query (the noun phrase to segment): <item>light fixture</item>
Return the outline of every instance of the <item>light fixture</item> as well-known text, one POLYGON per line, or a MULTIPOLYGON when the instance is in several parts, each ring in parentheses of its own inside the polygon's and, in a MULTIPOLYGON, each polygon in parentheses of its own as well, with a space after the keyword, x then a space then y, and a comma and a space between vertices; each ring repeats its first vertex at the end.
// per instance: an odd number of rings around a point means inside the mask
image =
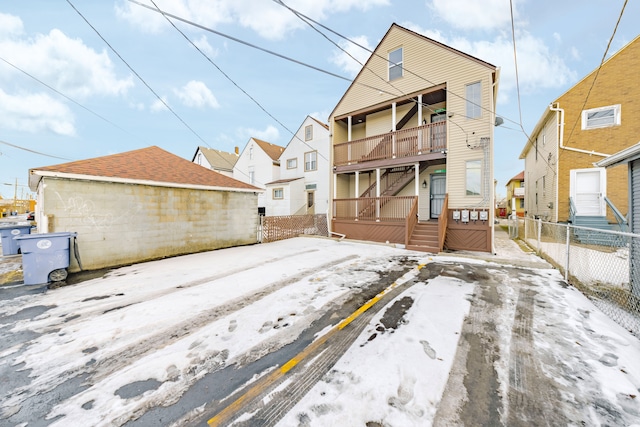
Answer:
POLYGON ((426 179, 424 179, 422 184, 422 188, 426 189, 427 188, 427 184, 426 179))

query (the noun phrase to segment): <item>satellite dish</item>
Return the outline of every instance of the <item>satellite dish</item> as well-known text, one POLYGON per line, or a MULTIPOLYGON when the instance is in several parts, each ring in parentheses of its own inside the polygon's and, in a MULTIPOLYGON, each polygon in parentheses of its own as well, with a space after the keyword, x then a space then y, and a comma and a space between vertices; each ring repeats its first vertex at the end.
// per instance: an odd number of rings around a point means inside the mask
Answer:
POLYGON ((495 119, 495 126, 499 126, 503 124, 504 123, 504 119, 501 117, 497 116, 495 119))

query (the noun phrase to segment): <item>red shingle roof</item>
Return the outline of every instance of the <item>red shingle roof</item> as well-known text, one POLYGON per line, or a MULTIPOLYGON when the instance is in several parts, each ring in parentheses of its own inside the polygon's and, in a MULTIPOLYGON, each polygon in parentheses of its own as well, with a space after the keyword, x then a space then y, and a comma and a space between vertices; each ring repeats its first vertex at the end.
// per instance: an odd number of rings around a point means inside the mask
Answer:
POLYGON ((515 180, 516 181, 523 181, 524 179, 524 171, 521 172, 512 178, 508 181, 507 185, 509 185, 510 182, 515 180))
POLYGON ((260 189, 196 164, 166 151, 156 146, 117 154, 43 167, 30 169, 31 174, 38 171, 91 176, 156 182, 243 189, 260 189))

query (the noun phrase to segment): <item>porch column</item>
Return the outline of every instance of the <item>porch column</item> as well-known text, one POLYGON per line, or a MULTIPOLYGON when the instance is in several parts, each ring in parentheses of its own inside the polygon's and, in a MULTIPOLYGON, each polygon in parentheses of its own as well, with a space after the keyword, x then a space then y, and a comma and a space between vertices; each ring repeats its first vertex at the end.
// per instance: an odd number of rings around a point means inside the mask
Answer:
POLYGON ((396 102, 393 102, 392 105, 392 154, 392 158, 396 158, 396 137, 395 133, 396 129, 396 102))
POLYGON ((336 204, 335 200, 337 199, 337 174, 334 173, 333 176, 333 205, 332 210, 333 218, 335 218, 336 214, 336 204))
POLYGON ((380 184, 381 176, 381 169, 377 167, 376 172, 376 221, 379 222, 380 220, 380 207, 381 187, 381 182, 380 184))
MULTIPOLYGON (((348 116, 348 130, 347 141, 351 143, 352 137, 352 116, 348 116)), ((351 144, 349 144, 348 147, 347 160, 347 164, 349 164, 352 159, 351 152, 351 144)))
MULTIPOLYGON (((418 108, 418 127, 422 126, 423 122, 422 113, 422 94, 421 94, 417 96, 418 108)), ((422 145, 422 129, 418 129, 418 154, 423 154, 421 153, 422 145)))
POLYGON ((355 196, 354 198, 356 199, 355 204, 355 219, 357 222, 359 216, 358 211, 358 207, 359 189, 359 171, 355 171, 355 196))
POLYGON ((415 166, 415 195, 418 196, 419 196, 420 187, 419 174, 420 176, 419 165, 420 167, 419 163, 416 163, 415 166))

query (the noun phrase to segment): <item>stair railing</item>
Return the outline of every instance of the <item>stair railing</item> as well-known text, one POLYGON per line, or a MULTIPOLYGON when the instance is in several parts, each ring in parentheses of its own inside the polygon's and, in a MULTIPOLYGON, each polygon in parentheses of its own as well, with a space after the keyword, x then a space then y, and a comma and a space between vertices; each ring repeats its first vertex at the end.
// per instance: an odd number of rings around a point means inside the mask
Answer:
POLYGON ((405 225, 405 247, 409 246, 409 242, 412 234, 418 221, 418 197, 416 196, 413 201, 409 213, 406 218, 405 225))
POLYGON ((629 231, 628 230, 628 224, 627 220, 622 214, 609 199, 608 199, 605 195, 604 200, 607 205, 612 211, 618 223, 618 225, 620 229, 620 231, 625 232, 629 231))
POLYGON ((438 246, 439 252, 442 252, 446 236, 446 232, 448 224, 448 192, 445 196, 442 208, 441 213, 438 219, 438 246))

